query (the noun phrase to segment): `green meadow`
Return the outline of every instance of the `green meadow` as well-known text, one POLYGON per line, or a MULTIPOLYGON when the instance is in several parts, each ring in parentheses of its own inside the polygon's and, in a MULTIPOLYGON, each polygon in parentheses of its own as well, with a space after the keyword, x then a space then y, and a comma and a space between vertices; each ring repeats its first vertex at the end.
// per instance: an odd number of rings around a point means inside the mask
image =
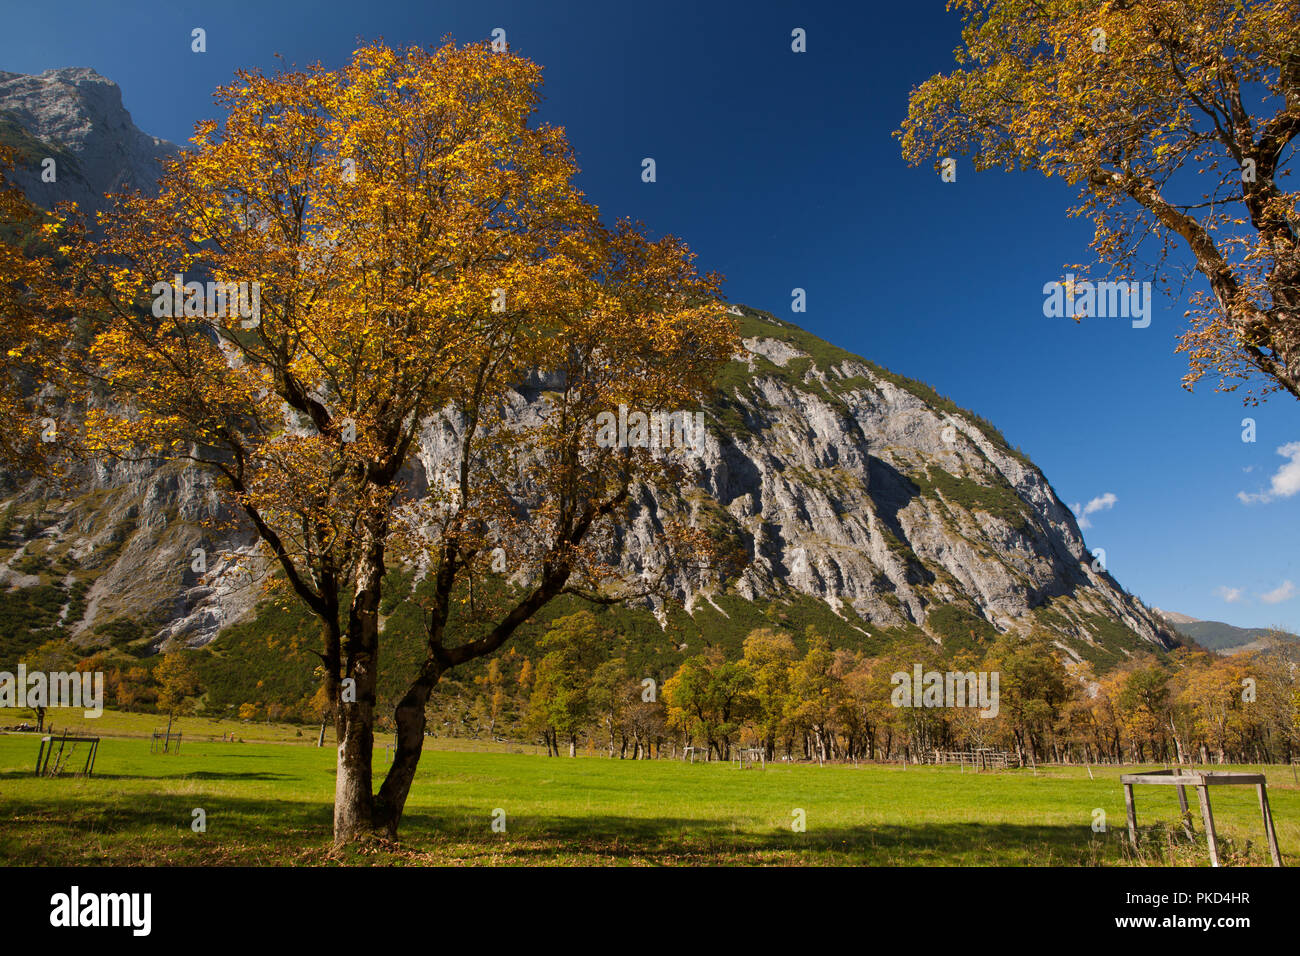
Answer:
MULTIPOLYGON (((93 725, 103 737, 93 777, 36 778, 32 772, 40 740, 35 733, 0 734, 0 862, 13 865, 91 864, 168 865, 493 865, 718 865, 1209 865, 1198 818, 1196 844, 1181 837, 1175 793, 1167 788, 1138 788, 1141 852, 1134 858, 1120 838, 1126 824, 1118 767, 1058 767, 976 774, 954 768, 785 764, 743 770, 731 764, 609 760, 601 755, 551 759, 525 748, 469 741, 428 741, 397 844, 380 842, 336 855, 329 849, 335 751, 317 747, 310 728, 187 719, 178 722, 185 735, 180 754, 152 754, 147 734, 158 718, 108 712, 93 725), (1106 811, 1107 832, 1092 829, 1096 809, 1106 811), (206 832, 193 832, 194 809, 206 814, 206 832), (493 832, 493 819, 504 813, 504 832, 493 832)), ((1254 789, 1220 787, 1211 791, 1225 861, 1236 866, 1268 864, 1254 789)), ((1300 791, 1289 768, 1268 768, 1269 792, 1284 861, 1290 866, 1300 857, 1300 791)), ((375 771, 381 775, 388 759, 382 737, 376 746, 375 771)))

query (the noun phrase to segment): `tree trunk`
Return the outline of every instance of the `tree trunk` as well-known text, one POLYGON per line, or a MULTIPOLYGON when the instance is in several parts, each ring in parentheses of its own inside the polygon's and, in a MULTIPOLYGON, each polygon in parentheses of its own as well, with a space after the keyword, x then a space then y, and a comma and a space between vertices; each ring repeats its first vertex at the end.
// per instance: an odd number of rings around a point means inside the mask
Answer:
POLYGON ((396 839, 398 827, 422 752, 426 726, 426 706, 432 690, 441 675, 441 668, 430 658, 423 663, 419 674, 395 709, 394 714, 396 726, 396 751, 391 765, 374 803, 373 824, 375 828, 384 830, 390 839, 396 839))
POLYGON ((341 845, 358 840, 371 830, 373 811, 371 763, 373 744, 373 705, 358 705, 344 709, 339 722, 339 737, 335 801, 334 830, 335 845, 341 845))
POLYGON ((336 708, 336 726, 338 734, 338 754, 335 802, 334 837, 336 846, 355 841, 369 834, 374 824, 374 802, 372 790, 372 760, 375 696, 378 662, 378 609, 383 573, 383 534, 373 529, 356 573, 357 588, 349 612, 348 625, 342 650, 345 664, 344 677, 355 682, 350 689, 345 684, 336 708))

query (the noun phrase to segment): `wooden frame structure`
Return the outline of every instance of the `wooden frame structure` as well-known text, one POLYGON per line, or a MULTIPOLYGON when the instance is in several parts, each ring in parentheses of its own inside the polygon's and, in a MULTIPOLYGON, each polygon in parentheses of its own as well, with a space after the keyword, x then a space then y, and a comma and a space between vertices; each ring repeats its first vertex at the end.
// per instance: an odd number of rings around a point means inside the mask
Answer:
POLYGON ((1131 845, 1137 849, 1137 823, 1133 789, 1134 785, 1176 786, 1184 829, 1189 838, 1194 838, 1186 792, 1188 785, 1196 788, 1203 822, 1206 830, 1211 867, 1220 867, 1220 862, 1213 816, 1208 787, 1227 785, 1255 786, 1273 866, 1282 867, 1282 862, 1266 790, 1267 782, 1264 774, 1232 771, 1204 771, 1180 768, 1121 775, 1124 790, 1128 829, 1131 845))
POLYGON ((764 747, 737 747, 732 750, 731 762, 736 764, 739 768, 744 769, 747 765, 752 766, 757 763, 765 770, 765 763, 766 751, 764 747))
POLYGON ((169 727, 168 731, 156 730, 152 733, 150 750, 151 754, 180 753, 182 738, 182 732, 172 734, 169 727))
POLYGON ((66 732, 57 738, 50 735, 42 737, 35 770, 36 776, 58 776, 62 771, 65 759, 65 750, 69 744, 74 745, 66 753, 69 758, 78 743, 86 743, 90 745, 82 769, 76 776, 92 776, 100 737, 95 737, 71 735, 66 732))

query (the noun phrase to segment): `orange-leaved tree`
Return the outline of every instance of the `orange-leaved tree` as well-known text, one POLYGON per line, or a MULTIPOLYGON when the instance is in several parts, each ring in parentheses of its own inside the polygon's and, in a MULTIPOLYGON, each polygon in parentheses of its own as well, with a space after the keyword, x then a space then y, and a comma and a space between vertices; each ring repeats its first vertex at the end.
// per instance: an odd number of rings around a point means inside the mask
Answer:
POLYGON ((97 454, 183 461, 211 470, 289 589, 320 620, 324 679, 338 734, 335 842, 350 842, 375 831, 395 836, 421 753, 429 694, 446 671, 496 650, 532 615, 564 592, 610 603, 644 595, 667 577, 708 563, 708 545, 685 513, 655 522, 661 562, 641 580, 619 577, 615 534, 645 482, 674 480, 683 458, 598 440, 598 416, 618 407, 681 409, 696 403, 734 347, 734 328, 717 303, 717 279, 697 274, 692 255, 677 239, 650 240, 630 223, 607 229, 573 183, 576 168, 562 129, 535 122, 542 71, 528 59, 482 45, 396 49, 377 42, 357 50, 347 67, 244 74, 216 94, 225 119, 198 124, 193 147, 168 168, 156 197, 125 197, 105 220, 103 241, 85 250, 84 318, 93 327, 87 385, 98 397, 86 415, 86 446, 97 454), (371 770, 384 574, 399 559, 423 575, 425 642, 394 712, 398 742, 391 767, 376 791, 371 770), (510 575, 490 601, 472 585, 495 571, 510 575))
POLYGON ((65 236, 64 217, 37 208, 5 175, 19 159, 14 149, 0 146, 0 463, 15 474, 44 474, 53 464, 51 453, 61 439, 57 390, 51 380, 51 355, 66 339, 67 323, 60 322, 59 303, 64 298, 60 277, 60 263, 54 244, 65 236))
MULTIPOLYGON (((1208 373, 1219 375, 1219 389, 1231 392, 1249 381, 1248 404, 1281 389, 1300 399, 1300 192, 1286 188, 1300 131, 1300 1, 1286 0, 949 0, 966 18, 955 71, 932 77, 913 90, 900 137, 905 158, 915 164, 934 158, 971 154, 977 168, 1034 169, 1080 188, 1081 201, 1071 212, 1095 223, 1094 250, 1100 263, 1126 272, 1144 264, 1159 272, 1174 249, 1184 249, 1207 285, 1190 295, 1189 322, 1178 349, 1188 355, 1187 388, 1208 373)), ((1181 283, 1177 267, 1163 273, 1181 283)))

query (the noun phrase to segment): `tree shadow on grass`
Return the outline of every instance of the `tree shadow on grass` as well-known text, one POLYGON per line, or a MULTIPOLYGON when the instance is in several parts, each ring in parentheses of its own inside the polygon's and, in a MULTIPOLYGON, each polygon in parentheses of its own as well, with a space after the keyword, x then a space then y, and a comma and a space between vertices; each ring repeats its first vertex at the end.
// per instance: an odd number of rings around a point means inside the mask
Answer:
MULTIPOLYGON (((630 862, 690 865, 767 863, 877 865, 1079 865, 1120 862, 1117 834, 1094 835, 1088 827, 962 822, 819 827, 811 813, 807 832, 794 832, 786 822, 654 816, 506 813, 507 832, 492 833, 492 806, 486 804, 412 808, 403 818, 397 845, 351 861, 372 865, 471 862, 520 864, 630 862)), ((68 793, 41 800, 1 800, 0 814, 9 819, 0 853, 10 864, 39 865, 115 862, 146 865, 159 862, 205 865, 282 865, 327 863, 332 830, 332 807, 328 799, 256 800, 203 793, 176 795, 124 794, 113 800, 92 803, 87 794, 68 793), (192 809, 198 805, 206 813, 207 833, 191 833, 192 809)))
POLYGON ((251 771, 245 772, 193 771, 191 772, 181 772, 170 775, 165 779, 225 780, 257 780, 266 781, 295 779, 295 775, 286 773, 260 772, 251 771))
POLYGON ((775 861, 872 865, 1035 865, 1081 865, 1119 861, 1118 835, 1094 834, 1089 827, 962 822, 819 827, 812 821, 805 832, 796 832, 787 824, 775 821, 765 827, 748 819, 735 820, 611 815, 574 816, 529 814, 507 816, 507 833, 491 833, 491 815, 481 807, 432 812, 418 810, 404 816, 400 842, 415 849, 431 841, 482 844, 485 853, 503 854, 514 862, 544 863, 558 855, 588 854, 619 860, 649 860, 660 856, 671 861, 733 863, 775 861))
MULTIPOLYGON (((116 774, 95 772, 89 777, 81 777, 71 772, 66 772, 56 777, 38 778, 52 781, 86 780, 90 781, 103 780, 129 781, 158 780, 174 781, 190 779, 199 780, 226 780, 269 781, 295 779, 293 774, 254 771, 242 772, 195 771, 178 770, 170 773, 161 773, 153 771, 134 774, 116 774)), ((30 771, 0 771, 0 779, 32 779, 36 776, 30 771)))
POLYGON ((7 821, 0 839, 0 859, 10 865, 281 865, 297 863, 305 851, 320 849, 330 840, 333 810, 328 798, 306 801, 296 800, 232 798, 213 793, 161 794, 126 793, 99 800, 94 794, 66 792, 48 794, 41 800, 0 799, 0 813, 7 821), (203 810, 206 830, 200 834, 192 830, 196 807, 203 810))

